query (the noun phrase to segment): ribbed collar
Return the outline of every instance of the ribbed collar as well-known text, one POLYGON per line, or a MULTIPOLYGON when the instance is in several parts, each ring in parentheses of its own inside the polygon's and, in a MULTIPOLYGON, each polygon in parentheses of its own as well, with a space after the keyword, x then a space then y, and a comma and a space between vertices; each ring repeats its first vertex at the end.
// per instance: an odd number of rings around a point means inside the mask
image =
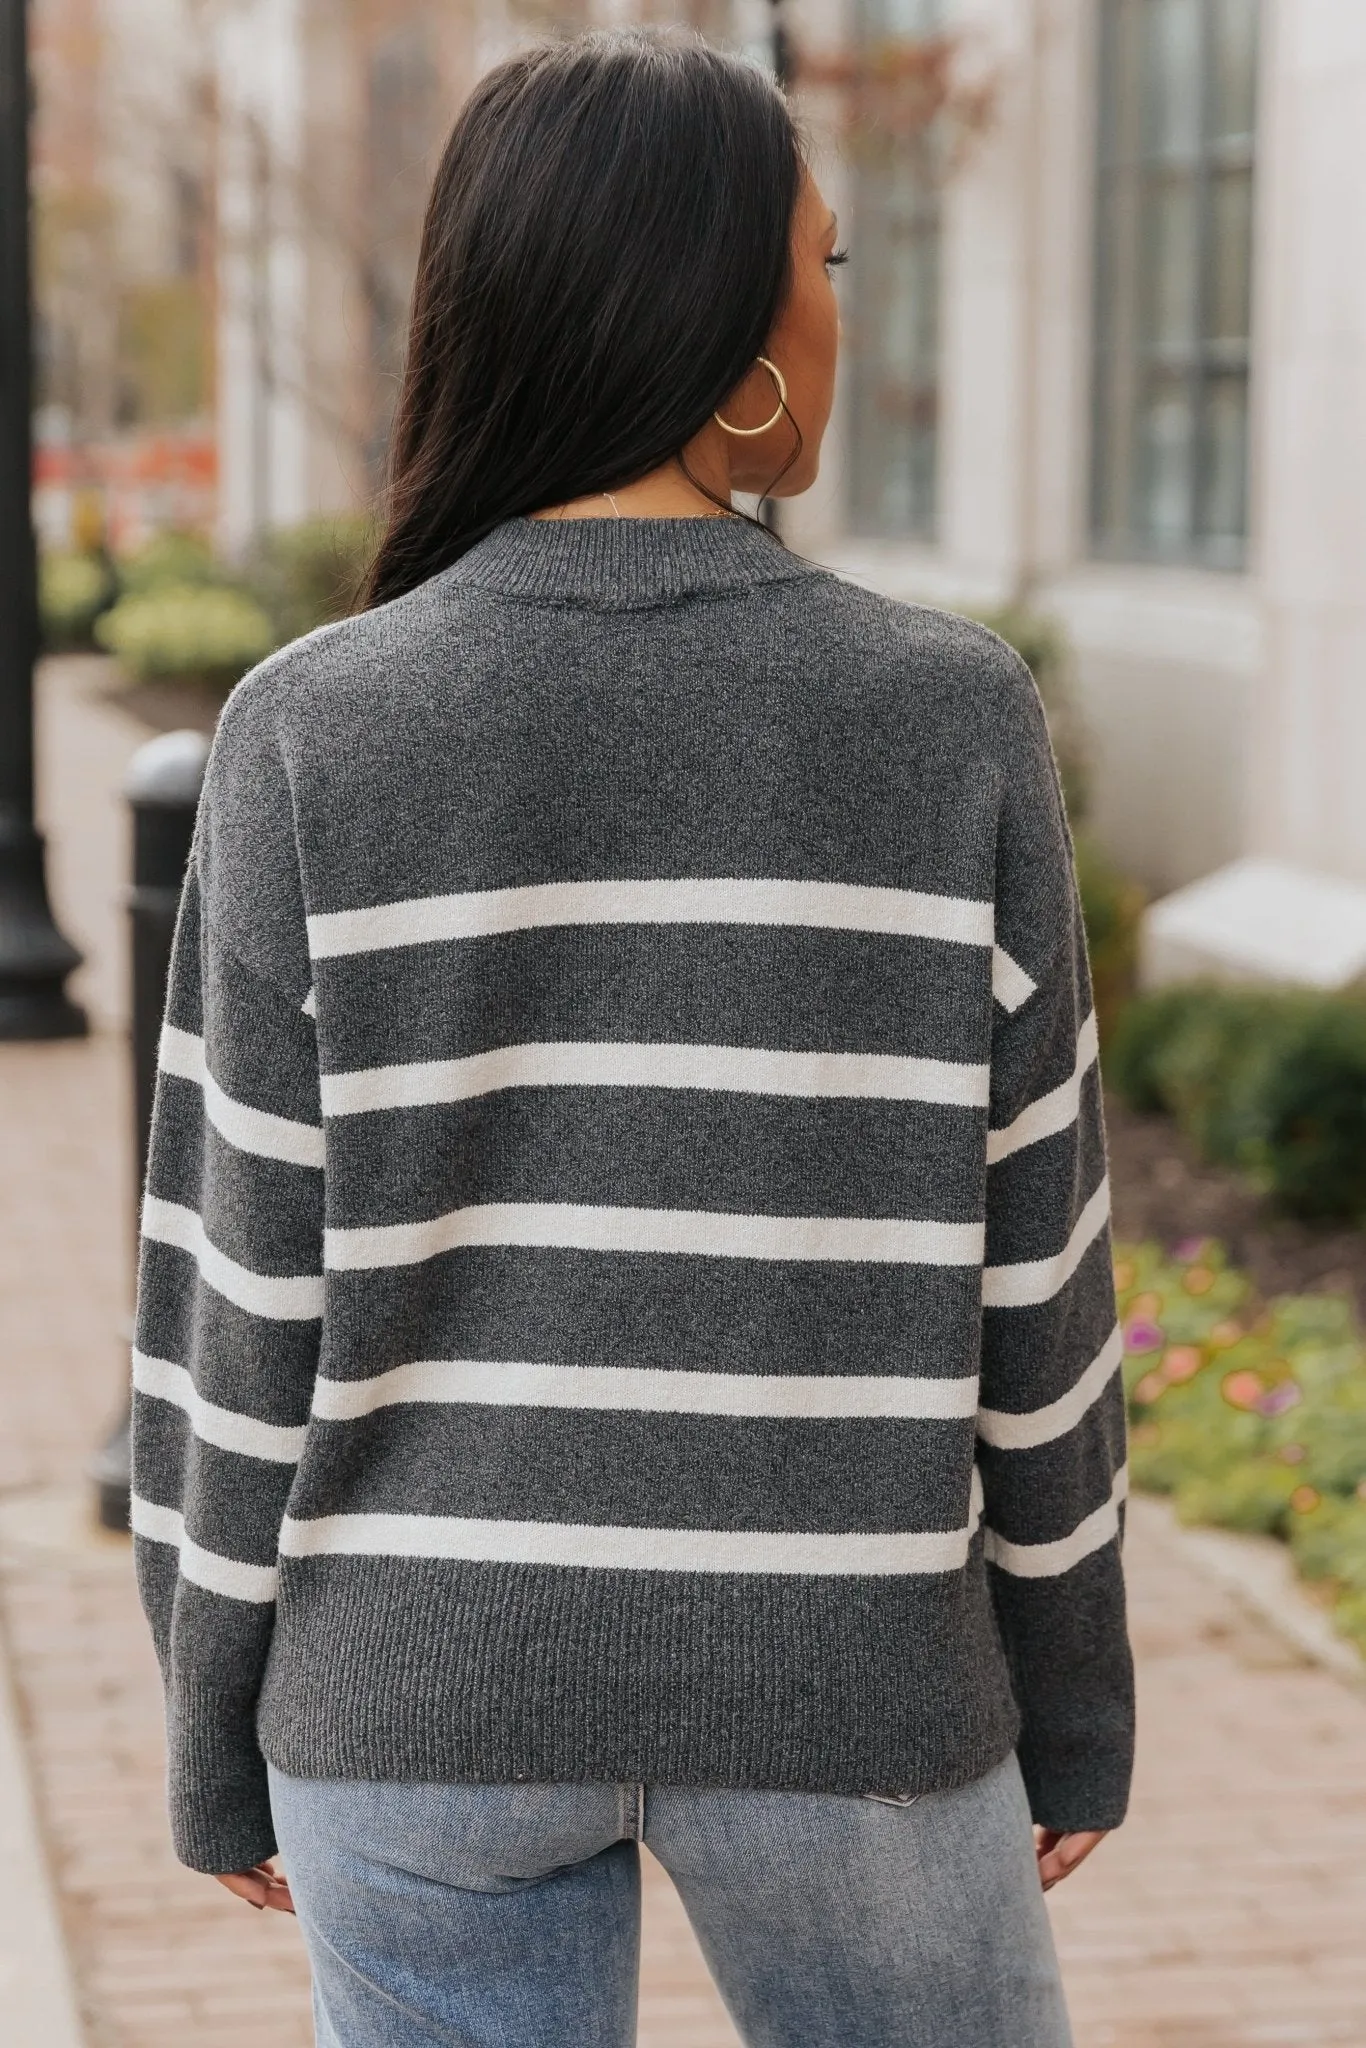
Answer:
POLYGON ((499 526, 446 572, 453 579, 524 600, 628 609, 668 602, 693 593, 719 593, 816 574, 813 565, 790 553, 764 530, 740 518, 591 518, 568 520, 515 519, 499 526))

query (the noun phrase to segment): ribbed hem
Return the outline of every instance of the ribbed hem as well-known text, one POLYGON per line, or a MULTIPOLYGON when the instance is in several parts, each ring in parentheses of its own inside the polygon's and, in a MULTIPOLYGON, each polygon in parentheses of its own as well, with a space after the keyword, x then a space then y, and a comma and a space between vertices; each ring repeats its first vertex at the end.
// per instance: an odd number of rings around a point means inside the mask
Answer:
POLYGON ((214 1875, 247 1870, 276 1852, 265 1762, 257 1743, 252 1702, 192 1681, 174 1678, 167 1691, 168 1803, 174 1847, 180 1860, 194 1870, 214 1875))
POLYGON ((497 528, 444 574, 453 582, 476 585, 522 601, 586 604, 606 609, 631 609, 671 602, 692 594, 720 595, 825 572, 789 552, 764 529, 745 519, 721 516, 689 518, 587 518, 567 520, 515 519, 497 528))
POLYGON ((1017 1717, 981 1571, 914 1581, 732 1578, 354 1558, 285 1561, 272 1655, 258 1723, 262 1748, 272 1764, 295 1777, 443 1782, 640 1782, 841 1792, 942 1790, 979 1778, 1014 1747, 1017 1717))

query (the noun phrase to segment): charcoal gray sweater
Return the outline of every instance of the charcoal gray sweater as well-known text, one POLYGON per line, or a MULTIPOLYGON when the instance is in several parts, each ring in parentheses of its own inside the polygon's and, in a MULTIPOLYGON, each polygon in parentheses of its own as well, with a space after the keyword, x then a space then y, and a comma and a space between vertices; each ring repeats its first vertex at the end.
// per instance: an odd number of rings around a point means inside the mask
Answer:
POLYGON ((273 1849, 264 1760, 298 1776, 357 1779, 646 1781, 908 1793, 969 1782, 1018 1744, 1036 1818, 1056 1828, 1110 1827, 1125 1811, 1133 1720, 1119 1553, 1124 1439, 1095 1032, 1065 823, 1039 700, 1017 657, 978 626, 855 590, 739 521, 511 522, 415 593, 286 648, 234 692, 213 750, 175 952, 143 1223, 134 1452, 137 1565, 167 1684, 172 1819, 180 1856, 209 1872, 246 1867, 273 1849))

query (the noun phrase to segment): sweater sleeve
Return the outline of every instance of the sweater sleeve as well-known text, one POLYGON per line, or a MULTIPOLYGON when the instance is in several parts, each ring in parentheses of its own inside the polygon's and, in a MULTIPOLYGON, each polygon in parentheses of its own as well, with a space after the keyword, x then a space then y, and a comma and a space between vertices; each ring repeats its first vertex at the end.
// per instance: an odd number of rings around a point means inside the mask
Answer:
POLYGON ((1124 1818, 1133 1758, 1133 1692, 1120 1550, 1125 1489, 1125 1417, 1109 1228, 1109 1199, 1094 1010, 1070 844, 1043 714, 1032 686, 1021 676, 1015 705, 1020 724, 1003 795, 997 865, 997 963, 987 1175, 987 1231, 979 1449, 992 1595, 1021 1714, 1020 1759, 1035 1821, 1058 1830, 1111 1828, 1124 1818))
POLYGON ((140 1590, 156 1643, 166 1694, 171 1824, 177 1853, 191 1867, 215 1873, 246 1868, 274 1851, 265 1766, 257 1744, 254 1719, 273 1628, 279 1530, 304 1439, 320 1345, 323 1153, 315 1031, 301 1004, 307 991, 306 944, 279 760, 254 761, 229 726, 215 746, 175 940, 142 1217, 134 1376, 132 1519, 140 1590))

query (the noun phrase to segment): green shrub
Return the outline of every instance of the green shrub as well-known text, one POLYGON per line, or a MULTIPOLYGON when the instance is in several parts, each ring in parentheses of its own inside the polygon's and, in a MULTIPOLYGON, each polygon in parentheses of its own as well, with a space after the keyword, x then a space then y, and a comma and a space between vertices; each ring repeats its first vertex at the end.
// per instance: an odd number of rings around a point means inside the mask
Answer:
POLYGON ((1126 1008, 1110 1046, 1105 1079, 1131 1108, 1142 1114, 1155 1113, 1167 1107, 1159 1075, 1158 1058, 1184 1024, 1190 1011, 1204 1003, 1206 991, 1197 985, 1175 985, 1135 999, 1126 1008))
POLYGON ((1308 1217, 1366 1218, 1366 1001, 1358 995, 1244 990, 1198 983, 1162 990, 1129 1003, 1108 1050, 1107 1079, 1135 1110, 1167 1110, 1206 1158, 1247 1171, 1289 1212, 1308 1217))
POLYGON ((1366 1349, 1349 1303, 1335 1295, 1290 1298, 1261 1307, 1244 1277, 1227 1267, 1217 1246, 1196 1241, 1167 1258, 1151 1245, 1120 1250, 1116 1276, 1126 1348, 1124 1374, 1131 1415, 1131 1468, 1136 1484, 1171 1496, 1180 1519, 1283 1537, 1305 1576, 1324 1583, 1340 1629, 1366 1648, 1366 1349))
POLYGON ((43 644, 50 651, 83 651, 94 647, 93 630, 97 619, 112 604, 116 587, 111 565, 99 553, 69 552, 41 556, 39 576, 39 599, 43 644))
POLYGON ((1280 1058, 1288 1016, 1276 998, 1253 992, 1211 986, 1200 1002, 1189 1004, 1165 1045, 1158 1047, 1153 1061, 1156 1084, 1165 1107, 1173 1114, 1204 1157, 1229 1166, 1251 1167, 1261 1134, 1260 1091, 1270 1065, 1280 1058))
POLYGON ((255 597, 270 617, 279 642, 291 640, 348 614, 354 607, 379 538, 376 522, 362 514, 311 518, 297 526, 270 533, 255 548, 248 569, 248 581, 255 597))
POLYGON ((179 530, 167 530, 157 535, 133 555, 123 558, 118 565, 119 588, 124 596, 142 595, 168 586, 177 587, 225 584, 229 578, 202 536, 179 530))
POLYGON ((1290 1533, 1291 1549, 1298 1569, 1308 1579, 1323 1584, 1332 1599, 1333 1618, 1338 1630, 1366 1653, 1366 1502, 1359 1497, 1346 1500, 1329 1496, 1308 1513, 1294 1518, 1290 1533))
POLYGON ((1175 1489, 1174 1503, 1179 1520, 1187 1524, 1213 1524, 1241 1533, 1280 1533, 1286 1525, 1292 1499, 1301 1484, 1294 1469, 1268 1460, 1231 1460, 1224 1470, 1185 1478, 1175 1489))
POLYGON ((1290 1212, 1307 1217, 1352 1217, 1366 1222, 1366 1001, 1357 995, 1305 1001, 1288 1022, 1282 1056, 1268 1063, 1257 1096, 1258 1126, 1251 1153, 1276 1197, 1290 1212))
POLYGON ((1334 1606, 1333 1617, 1339 1632, 1353 1641, 1358 1650, 1366 1655, 1366 1593, 1352 1591, 1340 1594, 1334 1606))
POLYGON ((276 643, 270 620, 249 594, 231 588, 200 584, 167 585, 123 597, 99 622, 96 631, 101 644, 117 655, 131 673, 143 680, 174 679, 227 688, 272 650, 276 643))
POLYGON ((1298 1569, 1311 1581, 1332 1581, 1343 1591, 1366 1597, 1366 1503, 1356 1498, 1346 1499, 1327 1497, 1308 1512, 1295 1518, 1290 1537, 1292 1550, 1298 1569))

